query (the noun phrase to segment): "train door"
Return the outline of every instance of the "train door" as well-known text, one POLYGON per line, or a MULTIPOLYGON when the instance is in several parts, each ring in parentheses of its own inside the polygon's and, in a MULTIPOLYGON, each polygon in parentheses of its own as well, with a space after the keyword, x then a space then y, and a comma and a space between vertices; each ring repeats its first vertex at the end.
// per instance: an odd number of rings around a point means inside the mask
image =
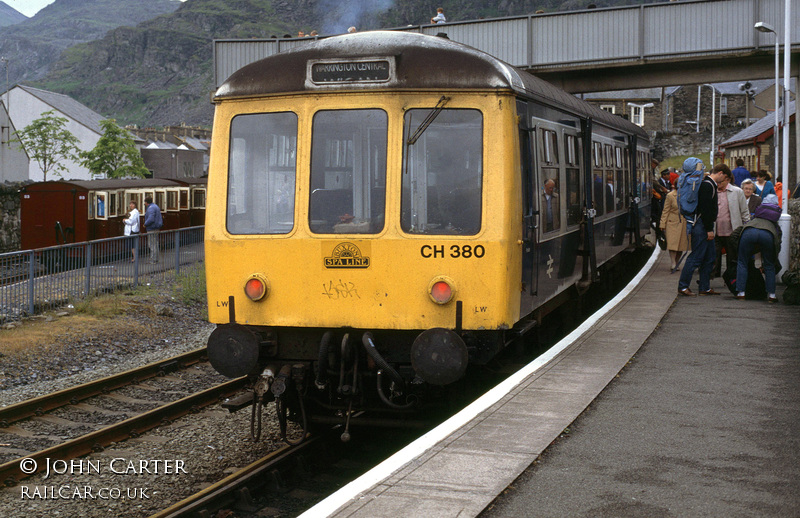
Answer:
POLYGON ((530 119, 527 113, 527 103, 518 100, 517 105, 519 120, 519 134, 523 203, 522 209, 523 227, 523 233, 522 282, 524 295, 536 295, 538 290, 536 270, 538 247, 537 219, 538 215, 536 200, 536 171, 534 155, 536 127, 529 124, 530 119))

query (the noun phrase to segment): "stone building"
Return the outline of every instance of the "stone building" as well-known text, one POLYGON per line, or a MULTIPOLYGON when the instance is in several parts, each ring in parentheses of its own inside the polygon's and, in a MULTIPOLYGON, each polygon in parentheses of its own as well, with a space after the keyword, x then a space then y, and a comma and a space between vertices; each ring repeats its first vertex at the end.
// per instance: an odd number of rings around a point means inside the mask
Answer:
MULTIPOLYGON (((771 113, 720 144, 719 149, 724 155, 725 162, 733 169, 737 158, 743 158, 745 166, 751 173, 762 169, 771 172, 774 177, 775 163, 774 114, 771 113)), ((798 179, 796 174, 797 168, 797 160, 796 151, 797 147, 796 108, 796 102, 789 102, 790 119, 789 134, 790 141, 789 166, 789 186, 796 186, 798 179)), ((782 109, 778 115, 782 117, 782 109)))

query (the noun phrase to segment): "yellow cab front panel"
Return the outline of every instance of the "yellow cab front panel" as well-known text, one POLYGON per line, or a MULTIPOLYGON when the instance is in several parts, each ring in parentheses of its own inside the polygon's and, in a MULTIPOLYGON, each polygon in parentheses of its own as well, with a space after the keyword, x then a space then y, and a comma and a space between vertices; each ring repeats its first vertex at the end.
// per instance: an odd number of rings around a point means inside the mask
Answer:
POLYGON ((462 329, 509 329, 519 318, 521 246, 518 141, 514 99, 510 92, 369 92, 278 95, 257 100, 223 100, 216 107, 209 179, 206 227, 206 258, 209 316, 212 323, 228 323, 233 312, 237 324, 262 326, 381 329, 456 328, 456 307, 462 307, 462 329), (266 294, 255 302, 245 291, 245 284, 254 279, 265 287, 266 294), (436 303, 431 292, 446 301, 436 303), (234 298, 234 312, 230 310, 230 297, 234 298))

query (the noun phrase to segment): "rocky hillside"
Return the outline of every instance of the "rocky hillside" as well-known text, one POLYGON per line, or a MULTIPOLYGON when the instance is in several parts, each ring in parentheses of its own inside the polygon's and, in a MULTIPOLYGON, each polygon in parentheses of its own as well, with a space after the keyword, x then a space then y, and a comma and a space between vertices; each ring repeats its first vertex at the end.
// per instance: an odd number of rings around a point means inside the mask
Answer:
POLYGON ((63 50, 74 45, 103 37, 108 31, 122 25, 134 25, 162 14, 173 12, 181 3, 177 0, 137 0, 133 2, 126 0, 56 0, 33 17, 6 27, 0 27, 0 55, 9 59, 9 79, 12 85, 21 82, 29 82, 42 78, 49 70, 51 64, 58 59, 63 50))
MULTIPOLYGON (((417 0, 188 0, 173 12, 141 23, 135 27, 119 27, 105 34, 101 39, 70 47, 37 86, 69 95, 99 112, 126 124, 161 125, 184 123, 207 126, 211 124, 213 109, 209 101, 212 90, 212 40, 228 38, 266 38, 316 29, 323 35, 343 32, 351 25, 366 29, 427 23, 433 14, 430 1, 417 0)), ((591 0, 442 0, 435 5, 442 5, 450 21, 530 13, 538 9, 552 10, 584 8, 591 0)), ((635 0, 610 0, 605 2, 595 2, 598 6, 642 2, 635 0)), ((56 4, 89 2, 90 0, 57 0, 56 4)))
POLYGON ((28 19, 28 17, 17 11, 4 2, 0 1, 0 28, 20 23, 28 19))

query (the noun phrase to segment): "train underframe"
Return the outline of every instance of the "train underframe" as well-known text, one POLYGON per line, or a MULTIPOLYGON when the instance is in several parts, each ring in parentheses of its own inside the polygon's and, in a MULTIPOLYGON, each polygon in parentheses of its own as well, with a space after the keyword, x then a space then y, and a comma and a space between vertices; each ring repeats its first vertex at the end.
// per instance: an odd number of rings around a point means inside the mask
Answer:
POLYGON ((423 330, 381 330, 259 327, 236 324, 222 324, 209 337, 208 357, 217 371, 229 377, 249 376, 254 390, 228 406, 232 411, 251 406, 253 414, 251 432, 256 441, 260 435, 261 414, 265 405, 275 403, 283 437, 287 442, 287 422, 294 421, 303 427, 302 440, 314 424, 343 423, 342 440, 348 440, 350 419, 373 426, 392 425, 404 420, 408 426, 424 426, 430 414, 447 408, 463 394, 472 375, 464 376, 468 369, 479 368, 497 355, 515 334, 509 330, 485 331, 460 331, 438 328, 423 330))

